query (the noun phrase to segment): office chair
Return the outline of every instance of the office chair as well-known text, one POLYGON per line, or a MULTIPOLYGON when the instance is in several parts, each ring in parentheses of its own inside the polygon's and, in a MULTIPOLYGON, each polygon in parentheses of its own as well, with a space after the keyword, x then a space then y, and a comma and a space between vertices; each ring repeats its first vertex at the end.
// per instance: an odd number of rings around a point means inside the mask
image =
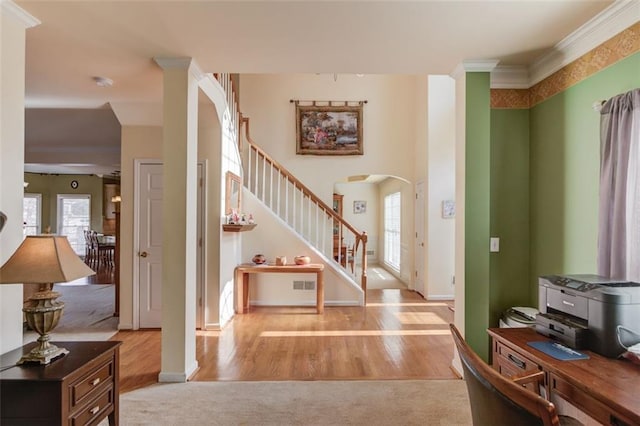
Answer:
POLYGON ((534 392, 525 388, 524 385, 531 382, 536 382, 536 389, 543 380, 543 372, 537 371, 513 379, 503 376, 483 361, 468 345, 462 337, 454 324, 450 324, 451 332, 461 360, 470 401, 472 417, 474 426, 486 425, 525 426, 533 425, 556 426, 575 426, 583 424, 571 417, 558 415, 554 404, 534 392))

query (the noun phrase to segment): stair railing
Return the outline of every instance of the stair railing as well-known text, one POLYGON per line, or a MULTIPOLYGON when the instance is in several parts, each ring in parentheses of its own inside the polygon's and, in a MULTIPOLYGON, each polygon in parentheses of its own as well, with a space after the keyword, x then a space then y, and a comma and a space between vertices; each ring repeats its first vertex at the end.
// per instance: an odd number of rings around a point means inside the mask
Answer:
POLYGON ((339 215, 285 168, 254 143, 251 138, 249 128, 249 117, 241 117, 241 123, 245 128, 245 133, 248 144, 244 167, 244 185, 250 191, 268 208, 327 258, 333 261, 348 274, 356 278, 360 272, 360 283, 366 298, 367 276, 367 233, 359 231, 339 215))

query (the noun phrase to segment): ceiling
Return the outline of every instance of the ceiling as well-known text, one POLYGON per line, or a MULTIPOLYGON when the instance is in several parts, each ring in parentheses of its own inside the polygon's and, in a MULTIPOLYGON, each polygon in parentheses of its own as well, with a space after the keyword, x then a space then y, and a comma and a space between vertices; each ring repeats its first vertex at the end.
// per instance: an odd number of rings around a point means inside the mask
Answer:
MULTIPOLYGON (((104 1, 100 0, 50 1, 13 0, 17 4, 42 22, 27 31, 26 72, 26 108, 112 110, 120 124, 147 124, 150 116, 158 117, 162 95, 162 70, 153 62, 153 57, 193 57, 204 72, 259 73, 450 74, 463 60, 496 59, 503 65, 530 65, 566 37, 611 4, 613 0, 465 1, 275 1, 271 0, 251 1, 104 1), (94 76, 105 76, 115 81, 112 87, 97 87, 94 76)), ((66 147, 76 144, 86 146, 86 133, 77 141, 72 130, 65 139, 66 147)), ((108 150, 108 141, 95 142, 96 150, 108 150)), ((27 127, 40 125, 42 121, 28 120, 27 127)), ((32 140, 26 139, 27 154, 32 140)))

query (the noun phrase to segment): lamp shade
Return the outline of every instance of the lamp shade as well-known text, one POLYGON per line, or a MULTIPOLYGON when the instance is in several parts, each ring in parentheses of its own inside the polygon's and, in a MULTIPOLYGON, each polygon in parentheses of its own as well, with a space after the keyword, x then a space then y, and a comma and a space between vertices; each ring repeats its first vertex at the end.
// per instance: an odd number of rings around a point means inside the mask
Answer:
POLYGON ((9 259, 0 269, 0 284, 33 283, 55 283, 66 282, 96 274, 93 270, 86 265, 73 250, 65 236, 48 235, 36 235, 28 236, 9 259))

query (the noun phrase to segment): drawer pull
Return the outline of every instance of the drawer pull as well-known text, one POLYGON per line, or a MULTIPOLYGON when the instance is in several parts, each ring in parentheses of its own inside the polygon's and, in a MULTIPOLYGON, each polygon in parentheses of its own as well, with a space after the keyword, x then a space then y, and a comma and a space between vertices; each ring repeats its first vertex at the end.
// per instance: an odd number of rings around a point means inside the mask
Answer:
POLYGON ((567 301, 566 300, 562 300, 562 303, 565 305, 567 305, 571 307, 575 307, 575 304, 567 301))
POLYGON ((511 354, 508 354, 508 358, 509 360, 520 368, 524 370, 526 366, 525 362, 517 358, 511 354))
POLYGON ((100 378, 98 377, 99 378, 95 378, 91 383, 92 386, 94 386, 98 384, 99 382, 100 384, 100 378))
POLYGON ((94 407, 90 410, 90 412, 93 416, 94 415, 98 412, 99 412, 100 408, 99 406, 96 406, 94 407))

